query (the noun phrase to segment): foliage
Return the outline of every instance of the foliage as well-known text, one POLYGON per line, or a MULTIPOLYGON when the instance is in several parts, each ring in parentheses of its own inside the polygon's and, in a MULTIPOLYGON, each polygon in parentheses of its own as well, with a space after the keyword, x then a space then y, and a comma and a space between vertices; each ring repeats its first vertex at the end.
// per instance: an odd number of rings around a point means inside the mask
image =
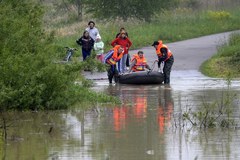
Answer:
POLYGON ((175 1, 176 0, 147 0, 149 1, 136 0, 132 1, 126 0, 118 1, 120 0, 87 0, 86 3, 87 7, 87 11, 88 13, 92 13, 94 17, 101 19, 108 19, 115 20, 120 18, 126 21, 127 19, 136 18, 141 20, 150 21, 152 16, 158 11, 161 11, 162 8, 166 9, 173 5, 175 1))
MULTIPOLYGON (((1 1, 0 6, 0 29, 0 70, 1 74, 0 81, 0 110, 16 109, 21 110, 30 109, 34 110, 45 109, 60 109, 81 101, 81 97, 77 97, 83 89, 75 86, 74 82, 79 74, 79 70, 83 69, 84 63, 62 64, 53 63, 53 61, 57 56, 56 51, 59 47, 53 45, 54 34, 46 34, 43 29, 42 24, 43 9, 40 4, 25 0, 19 2, 12 0, 8 1, 1 1)), ((87 93, 85 90, 82 94, 87 93)))
POLYGON ((68 74, 64 73, 64 68, 52 64, 51 60, 53 48, 51 44, 53 39, 53 35, 45 35, 41 27, 42 16, 43 12, 41 6, 32 2, 24 1, 17 3, 13 1, 4 1, 0 4, 1 10, 1 15, 9 15, 1 17, 1 26, 0 63, 0 71, 2 74, 0 81, 1 87, 0 95, 1 99, 0 104, 1 108, 7 107, 7 109, 39 109, 42 107, 62 107, 67 104, 62 103, 59 105, 60 99, 65 97, 68 90, 66 84, 69 84, 68 74))
POLYGON ((240 34, 238 33, 234 33, 230 35, 229 42, 224 44, 218 49, 218 53, 210 59, 205 62, 204 63, 201 67, 202 72, 207 75, 209 76, 216 77, 226 77, 230 75, 233 77, 239 77, 240 75, 240 46, 240 34))
MULTIPOLYGON (((190 9, 184 8, 177 8, 170 11, 164 10, 154 16, 151 23, 147 23, 143 21, 140 21, 135 19, 126 21, 126 22, 119 20, 112 22, 110 21, 106 22, 100 19, 95 20, 96 26, 100 31, 101 36, 104 43, 106 53, 111 47, 111 42, 115 37, 121 27, 125 27, 133 44, 130 49, 134 49, 139 48, 146 46, 151 45, 152 41, 157 39, 161 39, 165 42, 170 42, 182 40, 201 36, 206 35, 239 29, 239 17, 240 12, 239 8, 234 9, 227 11, 231 13, 231 18, 227 20, 223 21, 210 21, 207 17, 205 12, 201 12, 190 9)), ((75 45, 75 41, 85 28, 88 21, 84 23, 77 23, 71 26, 75 26, 77 28, 73 29, 68 26, 60 28, 65 28, 61 32, 57 32, 58 38, 57 44, 71 44, 70 46, 75 45), (62 37, 62 32, 67 33, 62 37)))
POLYGON ((203 99, 203 103, 202 104, 198 109, 193 111, 190 107, 186 112, 183 113, 183 120, 191 123, 191 125, 202 128, 213 128, 217 127, 228 128, 234 126, 234 121, 231 117, 232 117, 233 109, 232 104, 231 104, 236 97, 236 94, 230 92, 230 84, 231 82, 229 78, 227 81, 229 87, 226 93, 222 92, 222 96, 220 101, 215 101, 210 103, 203 99))
POLYGON ((231 14, 229 12, 225 11, 208 11, 207 13, 207 17, 211 20, 216 20, 214 21, 219 20, 226 20, 230 18, 231 18, 231 14))

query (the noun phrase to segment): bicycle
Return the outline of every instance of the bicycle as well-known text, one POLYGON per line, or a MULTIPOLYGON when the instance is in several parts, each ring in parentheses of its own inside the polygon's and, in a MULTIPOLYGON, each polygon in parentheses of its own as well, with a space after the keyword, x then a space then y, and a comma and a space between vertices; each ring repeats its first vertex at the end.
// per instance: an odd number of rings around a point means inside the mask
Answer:
POLYGON ((71 60, 71 58, 73 55, 76 50, 77 52, 77 49, 76 48, 64 47, 66 50, 67 48, 66 52, 66 56, 63 60, 67 62, 71 60))

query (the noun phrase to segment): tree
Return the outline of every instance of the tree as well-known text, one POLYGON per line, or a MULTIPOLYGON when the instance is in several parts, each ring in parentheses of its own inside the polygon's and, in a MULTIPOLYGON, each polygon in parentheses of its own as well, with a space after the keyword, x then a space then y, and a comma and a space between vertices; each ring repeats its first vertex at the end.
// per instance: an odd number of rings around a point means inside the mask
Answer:
POLYGON ((65 8, 70 11, 69 7, 68 9, 69 5, 72 5, 76 7, 77 9, 77 15, 80 21, 81 19, 82 21, 83 11, 84 0, 62 0, 62 4, 66 7, 65 8))
POLYGON ((46 109, 63 108, 70 104, 72 94, 75 92, 71 90, 74 80, 74 71, 70 70, 67 70, 67 66, 63 66, 52 63, 52 60, 55 55, 55 47, 53 44, 53 34, 46 34, 43 29, 42 24, 42 19, 44 11, 41 5, 32 1, 26 0, 17 1, 13 0, 3 0, 0 4, 0 74, 1 72, 0 81, 0 112, 9 109, 17 109, 21 110, 30 109, 36 110, 37 109, 46 109))
POLYGON ((161 9, 166 9, 174 5, 175 0, 130 0, 132 1, 126 0, 120 0, 122 1, 116 0, 86 0, 86 5, 87 11, 88 13, 92 13, 94 17, 98 18, 107 19, 113 19, 120 18, 124 20, 125 21, 130 18, 136 18, 141 20, 150 21, 152 16, 157 12, 161 11, 161 9))

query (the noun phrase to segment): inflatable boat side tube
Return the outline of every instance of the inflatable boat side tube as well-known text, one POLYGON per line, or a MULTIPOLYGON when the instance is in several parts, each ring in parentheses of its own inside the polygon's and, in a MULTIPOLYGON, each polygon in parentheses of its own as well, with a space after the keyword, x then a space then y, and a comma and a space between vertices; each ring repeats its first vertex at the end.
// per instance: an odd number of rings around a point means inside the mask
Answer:
POLYGON ((159 72, 153 71, 151 72, 143 71, 141 72, 133 72, 128 74, 122 75, 120 75, 118 79, 118 83, 125 84, 161 84, 163 82, 164 78, 163 74, 159 72))

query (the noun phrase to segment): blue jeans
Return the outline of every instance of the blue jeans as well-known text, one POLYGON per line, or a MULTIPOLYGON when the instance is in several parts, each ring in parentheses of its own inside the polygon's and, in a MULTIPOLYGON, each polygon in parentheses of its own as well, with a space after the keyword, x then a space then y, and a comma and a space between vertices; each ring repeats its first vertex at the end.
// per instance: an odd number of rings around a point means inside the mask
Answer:
POLYGON ((82 48, 82 51, 83 61, 87 59, 86 58, 90 56, 91 52, 91 50, 86 50, 82 48))
POLYGON ((126 70, 126 64, 127 56, 129 55, 125 54, 124 54, 120 61, 118 63, 118 69, 119 73, 124 73, 126 70))

